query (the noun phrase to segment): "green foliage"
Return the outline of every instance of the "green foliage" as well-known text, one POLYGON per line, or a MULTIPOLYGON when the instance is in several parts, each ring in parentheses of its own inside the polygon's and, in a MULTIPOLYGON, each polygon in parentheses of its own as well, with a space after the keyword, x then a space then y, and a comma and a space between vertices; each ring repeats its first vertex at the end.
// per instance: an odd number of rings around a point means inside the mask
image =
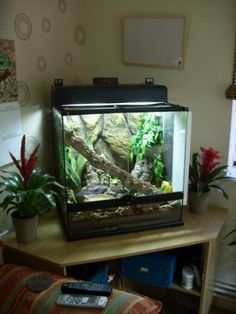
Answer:
POLYGON ((159 145, 158 152, 154 152, 153 161, 153 173, 155 181, 159 184, 163 180, 165 171, 165 166, 163 160, 163 155, 161 152, 164 141, 163 136, 163 129, 161 123, 161 117, 151 114, 145 114, 139 119, 137 126, 137 130, 136 134, 132 136, 131 140, 130 149, 130 157, 131 161, 136 160, 142 160, 147 154, 149 149, 155 146, 159 145))
POLYGON ((166 170, 165 167, 163 160, 163 156, 161 152, 155 154, 153 162, 153 173, 155 181, 159 183, 164 179, 165 171, 166 170))
MULTIPOLYGON (((79 192, 82 188, 81 178, 84 167, 87 161, 87 159, 80 154, 77 153, 70 145, 66 145, 65 152, 65 163, 66 167, 67 185, 70 190, 70 194, 74 202, 77 202, 76 197, 76 192, 79 192)), ((90 138, 86 140, 86 144, 90 146, 91 148, 92 144, 92 140, 90 138)))
POLYGON ((53 186, 59 188, 63 188, 63 186, 58 183, 53 176, 47 174, 43 174, 41 168, 35 168, 30 176, 28 180, 27 189, 25 186, 24 181, 22 177, 19 173, 12 171, 7 172, 3 171, 8 175, 1 176, 0 187, 0 193, 7 193, 3 200, 0 204, 0 208, 5 211, 9 214, 17 211, 18 217, 30 217, 36 214, 40 214, 43 209, 55 209, 59 196, 55 191, 51 189, 53 186))
POLYGON ((0 194, 4 193, 6 195, 0 205, 1 209, 9 214, 14 212, 19 217, 24 218, 31 217, 37 214, 40 214, 43 209, 55 209, 59 196, 55 191, 51 189, 52 187, 65 188, 57 182, 54 177, 47 174, 43 174, 41 169, 36 167, 38 144, 27 160, 26 156, 26 138, 24 134, 21 141, 20 157, 21 155, 20 161, 11 153, 9 153, 15 165, 19 172, 9 171, 2 171, 5 175, 0 176, 0 194))
POLYGON ((145 114, 138 122, 137 126, 137 130, 136 134, 132 136, 131 140, 130 149, 130 158, 132 162, 135 158, 138 160, 142 160, 144 157, 148 149, 155 145, 162 145, 163 143, 163 130, 161 124, 160 117, 153 115, 145 114))
POLYGON ((65 161, 67 178, 67 182, 68 186, 73 187, 77 187, 78 190, 82 189, 81 188, 81 178, 80 178, 83 161, 86 162, 86 159, 82 157, 84 156, 78 155, 80 156, 75 156, 75 152, 71 146, 67 145, 65 149, 65 161))

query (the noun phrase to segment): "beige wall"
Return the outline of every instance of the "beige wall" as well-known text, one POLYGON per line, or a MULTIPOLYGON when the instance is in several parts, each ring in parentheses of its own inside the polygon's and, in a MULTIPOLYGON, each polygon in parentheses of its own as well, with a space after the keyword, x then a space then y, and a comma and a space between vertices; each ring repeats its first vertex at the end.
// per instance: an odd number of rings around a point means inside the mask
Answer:
MULTIPOLYGON (((231 81, 233 60, 234 42, 234 37, 236 26, 236 0, 230 0, 145 0, 86 0, 87 29, 88 35, 86 55, 89 61, 87 64, 85 80, 90 83, 94 76, 117 76, 120 83, 142 83, 145 77, 154 77, 155 83, 167 85, 169 93, 169 101, 188 106, 193 114, 192 137, 191 151, 198 151, 200 146, 211 146, 221 152, 225 162, 227 162, 231 111, 231 102, 224 97, 224 91, 231 81), (186 62, 184 70, 178 70, 153 67, 123 65, 122 60, 122 17, 132 15, 154 15, 173 14, 186 15, 189 21, 188 26, 188 42, 186 54, 186 62)), ((217 277, 221 280, 225 280, 236 284, 235 261, 236 247, 228 247, 226 241, 222 239, 219 265, 217 277)), ((229 207, 230 215, 222 235, 233 226, 232 216, 236 217, 236 206, 235 183, 226 188, 231 199, 227 202, 216 193, 212 193, 211 202, 218 206, 229 207)))

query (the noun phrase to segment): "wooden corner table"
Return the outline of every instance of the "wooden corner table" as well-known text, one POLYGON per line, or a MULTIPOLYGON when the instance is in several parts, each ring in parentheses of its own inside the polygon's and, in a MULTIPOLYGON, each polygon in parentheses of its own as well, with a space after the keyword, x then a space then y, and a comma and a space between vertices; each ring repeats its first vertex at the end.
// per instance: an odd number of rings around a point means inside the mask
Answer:
MULTIPOLYGON (((4 257, 4 261, 8 263, 17 263, 43 270, 51 271, 55 273, 62 274, 66 276, 68 267, 78 265, 102 261, 116 260, 124 257, 179 248, 188 247, 197 244, 202 244, 204 247, 202 285, 199 295, 200 301, 199 314, 207 314, 212 301, 213 294, 212 287, 214 276, 215 265, 217 257, 217 239, 226 217, 228 210, 226 209, 209 206, 206 212, 199 215, 193 214, 186 209, 184 211, 184 225, 182 226, 154 229, 146 231, 140 231, 117 235, 99 237, 68 242, 65 239, 59 218, 54 212, 41 217, 38 229, 38 238, 34 242, 27 244, 16 243, 14 232, 5 236, 2 240, 5 246, 4 257)), ((181 289, 188 293, 188 290, 181 289)))

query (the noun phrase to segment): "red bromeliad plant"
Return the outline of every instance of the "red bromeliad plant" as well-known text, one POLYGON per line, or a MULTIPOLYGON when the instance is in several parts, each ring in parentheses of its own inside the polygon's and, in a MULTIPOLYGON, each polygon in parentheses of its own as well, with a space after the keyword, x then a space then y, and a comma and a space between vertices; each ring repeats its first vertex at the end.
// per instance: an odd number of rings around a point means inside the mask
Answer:
POLYGON ((21 164, 19 163, 12 153, 9 152, 10 155, 14 163, 18 169, 23 179, 25 189, 27 189, 28 183, 28 181, 33 171, 36 167, 36 163, 37 157, 36 155, 39 148, 39 143, 37 146, 31 154, 28 160, 26 159, 25 154, 25 134, 22 138, 21 147, 21 164))
POLYGON ((223 187, 219 183, 220 181, 225 180, 232 180, 232 177, 226 176, 228 165, 218 165, 221 163, 219 162, 220 158, 219 152, 210 147, 206 148, 201 147, 201 154, 195 152, 192 157, 192 165, 190 165, 189 177, 190 181, 190 190, 197 193, 198 196, 202 196, 204 193, 208 192, 213 188, 214 188, 221 192, 226 199, 228 199, 228 196, 223 187))
POLYGON ((0 208, 8 213, 13 212, 14 215, 21 218, 31 217, 37 214, 40 214, 43 209, 55 209, 57 204, 58 194, 51 188, 53 187, 64 188, 55 179, 54 177, 48 174, 43 174, 41 169, 37 167, 36 161, 37 157, 36 155, 38 151, 39 145, 38 145, 27 159, 25 155, 25 136, 23 136, 21 143, 21 158, 20 162, 10 153, 12 159, 19 172, 11 171, 3 171, 3 173, 7 175, 0 176, 0 193, 7 192, 7 194, 0 204, 0 208))

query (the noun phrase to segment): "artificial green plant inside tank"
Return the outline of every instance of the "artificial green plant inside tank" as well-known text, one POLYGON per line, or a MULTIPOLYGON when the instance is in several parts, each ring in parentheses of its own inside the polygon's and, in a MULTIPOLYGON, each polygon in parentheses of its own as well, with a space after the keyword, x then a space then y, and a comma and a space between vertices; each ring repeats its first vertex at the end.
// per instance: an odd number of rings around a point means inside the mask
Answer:
POLYGON ((17 218, 28 218, 42 213, 43 210, 48 209, 54 209, 57 207, 57 203, 59 196, 55 189, 56 188, 62 189, 64 187, 56 181, 54 177, 42 171, 37 165, 37 153, 39 148, 39 144, 33 151, 27 160, 26 155, 26 138, 24 134, 21 143, 21 157, 19 162, 11 152, 10 155, 12 160, 18 171, 0 171, 3 173, 0 177, 0 193, 4 195, 3 200, 0 204, 1 209, 17 218))
POLYGON ((142 160, 146 158, 149 150, 153 147, 158 147, 158 149, 152 152, 152 170, 155 183, 160 186, 164 178, 165 174, 165 166, 163 158, 163 152, 162 152, 164 141, 163 134, 163 130, 161 121, 161 117, 153 115, 145 114, 140 119, 137 124, 137 129, 136 133, 132 136, 130 146, 130 161, 138 161, 142 160))

